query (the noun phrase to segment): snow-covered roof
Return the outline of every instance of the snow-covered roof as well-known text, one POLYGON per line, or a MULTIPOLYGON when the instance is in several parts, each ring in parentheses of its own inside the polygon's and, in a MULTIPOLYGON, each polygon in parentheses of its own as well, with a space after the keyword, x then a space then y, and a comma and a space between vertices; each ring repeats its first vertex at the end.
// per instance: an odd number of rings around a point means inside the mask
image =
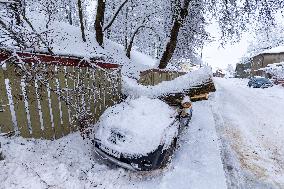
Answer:
POLYGON ((283 52, 284 54, 284 46, 280 46, 273 48, 263 51, 261 54, 263 54, 270 53, 268 54, 273 53, 282 53, 283 52))

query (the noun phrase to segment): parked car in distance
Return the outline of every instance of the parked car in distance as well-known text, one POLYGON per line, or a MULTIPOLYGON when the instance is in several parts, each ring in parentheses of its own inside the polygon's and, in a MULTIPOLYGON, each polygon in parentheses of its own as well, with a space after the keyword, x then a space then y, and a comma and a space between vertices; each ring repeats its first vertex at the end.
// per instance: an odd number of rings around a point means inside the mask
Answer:
POLYGON ((169 161, 176 147, 177 140, 181 132, 188 124, 192 115, 192 108, 190 100, 185 99, 182 103, 184 106, 177 111, 159 99, 152 99, 145 97, 139 97, 141 98, 126 101, 109 108, 104 112, 96 126, 94 145, 95 145, 95 151, 101 158, 124 168, 135 171, 149 171, 165 167, 169 161))
POLYGON ((266 88, 271 87, 273 86, 272 82, 268 79, 263 77, 254 77, 250 79, 248 83, 249 88, 250 87, 257 88, 266 88))

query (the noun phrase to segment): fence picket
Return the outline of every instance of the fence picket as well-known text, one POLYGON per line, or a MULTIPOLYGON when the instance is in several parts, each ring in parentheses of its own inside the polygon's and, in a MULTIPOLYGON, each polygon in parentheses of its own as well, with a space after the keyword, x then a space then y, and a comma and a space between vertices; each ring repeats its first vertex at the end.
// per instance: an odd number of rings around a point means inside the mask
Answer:
POLYGON ((50 68, 48 69, 54 73, 53 78, 50 79, 49 84, 51 91, 51 95, 50 93, 51 99, 51 106, 53 118, 54 129, 55 135, 55 139, 61 138, 63 135, 63 130, 61 124, 60 114, 59 103, 58 95, 56 94, 57 90, 57 85, 56 81, 57 71, 55 67, 56 66, 50 65, 50 68))
POLYGON ((52 127, 52 122, 50 114, 49 104, 49 100, 48 93, 46 86, 41 84, 42 83, 38 82, 38 91, 40 99, 41 108, 43 123, 43 128, 44 128, 42 132, 42 137, 49 140, 54 139, 54 131, 52 127))
POLYGON ((85 90, 84 97, 86 105, 86 109, 90 114, 90 97, 91 99, 90 94, 90 69, 88 68, 83 69, 84 72, 82 73, 86 72, 85 73, 83 77, 83 82, 85 90))
POLYGON ((95 116, 96 120, 98 120, 100 115, 101 115, 102 105, 102 99, 101 97, 103 89, 102 90, 101 74, 101 70, 97 69, 96 69, 95 73, 95 77, 96 83, 95 81, 96 85, 95 88, 96 94, 95 101, 96 107, 95 116))
POLYGON ((70 133, 70 127, 69 118, 67 102, 68 97, 67 94, 67 88, 66 84, 65 79, 66 76, 64 67, 59 67, 58 70, 59 87, 61 90, 61 92, 62 96, 66 99, 61 99, 61 105, 62 119, 63 123, 62 126, 63 130, 63 134, 66 135, 70 133))
POLYGON ((88 99, 86 98, 87 86, 87 82, 88 78, 87 73, 87 69, 86 67, 82 67, 79 71, 79 82, 81 89, 80 95, 78 96, 80 96, 79 101, 81 109, 82 107, 81 111, 87 111, 88 103, 88 99))
POLYGON ((37 99, 35 84, 35 82, 36 81, 32 80, 27 83, 26 84, 26 91, 29 107, 28 107, 29 109, 32 132, 32 137, 38 139, 42 137, 42 133, 40 121, 39 110, 40 112, 37 99))
MULTIPOLYGON (((95 95, 97 95, 93 92, 95 91, 89 90, 89 94, 88 97, 89 95, 90 111, 92 115, 94 115, 95 115, 96 111, 95 113, 95 95)), ((95 87, 95 82, 93 81, 95 81, 94 77, 95 79, 95 73, 93 69, 89 69, 89 87, 90 89, 94 87, 95 87)), ((96 121, 96 120, 95 116, 92 117, 92 123, 95 123, 96 121)))
POLYGON ((9 103, 6 87, 5 83, 5 79, 2 67, 0 66, 0 118, 1 116, 0 123, 0 132, 7 133, 12 132, 14 129, 11 113, 9 103))
POLYGON ((75 67, 68 66, 66 71, 67 73, 66 77, 67 77, 68 95, 68 101, 70 105, 68 105, 69 111, 70 109, 70 117, 71 119, 70 128, 71 126, 70 130, 72 131, 76 131, 77 128, 75 120, 76 114, 76 95, 75 91, 76 87, 75 86, 76 74, 74 68, 75 67))

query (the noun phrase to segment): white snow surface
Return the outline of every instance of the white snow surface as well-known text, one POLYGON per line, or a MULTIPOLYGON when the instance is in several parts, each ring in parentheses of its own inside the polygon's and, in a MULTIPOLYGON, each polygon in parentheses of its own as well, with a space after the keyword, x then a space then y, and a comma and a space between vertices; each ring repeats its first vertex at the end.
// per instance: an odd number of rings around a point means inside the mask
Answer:
POLYGON ((284 52, 284 46, 280 46, 273 48, 263 51, 262 54, 265 53, 279 53, 284 52))
POLYGON ((147 189, 151 188, 160 189, 226 189, 226 180, 223 172, 219 148, 219 142, 216 135, 213 116, 208 102, 197 102, 192 105, 194 105, 194 115, 189 127, 181 137, 179 142, 180 146, 175 153, 172 161, 167 168, 150 173, 138 173, 124 170, 120 168, 111 168, 97 160, 93 155, 92 145, 83 140, 78 133, 71 134, 61 139, 55 141, 33 140, 28 140, 14 137, 10 138, 0 137, 0 141, 3 148, 3 152, 6 157, 4 161, 0 161, 0 189, 16 189, 20 188, 29 189, 57 188, 68 189, 94 188, 99 189, 147 189))
MULTIPOLYGON (((104 48, 98 45, 96 41, 95 31, 91 31, 85 30, 86 42, 83 42, 80 27, 68 24, 68 23, 56 21, 51 21, 48 28, 46 28, 47 19, 46 16, 41 13, 37 13, 34 9, 31 13, 27 9, 27 15, 31 22, 37 33, 47 33, 41 36, 44 41, 49 44, 49 46, 55 54, 60 55, 81 57, 86 59, 93 58, 104 58, 106 63, 110 63, 122 65, 122 73, 127 76, 134 78, 139 78, 140 72, 155 67, 157 63, 156 59, 150 56, 140 52, 134 49, 131 52, 131 57, 130 59, 126 57, 126 53, 124 49, 124 46, 109 40, 110 39, 105 38, 103 43, 104 48)), ((37 43, 37 45, 33 45, 34 49, 28 49, 27 51, 47 52, 47 48, 41 43, 37 43)), ((13 50, 17 48, 13 45, 11 40, 5 41, 5 46, 13 50)), ((31 28, 29 26, 25 27, 31 32, 32 32, 31 28)))
POLYGON ((228 188, 270 189, 284 189, 284 145, 284 88, 280 86, 274 86, 270 88, 264 89, 249 88, 247 85, 248 79, 215 79, 215 80, 217 90, 212 101, 212 110, 214 114, 217 130, 220 137, 229 147, 225 153, 224 161, 226 162, 224 167, 230 167, 228 172, 230 176, 228 180, 228 188))
POLYGON ((174 136, 176 135, 178 126, 177 125, 177 121, 174 126, 168 127, 175 121, 175 110, 160 100, 156 99, 152 99, 144 97, 141 97, 137 99, 129 99, 106 110, 95 127, 98 127, 95 133, 95 138, 101 140, 101 143, 112 149, 125 154, 140 156, 138 155, 145 155, 157 149, 159 145, 165 143, 165 149, 170 144, 174 136), (118 132, 124 136, 125 141, 117 140, 115 145, 110 139, 112 136, 112 131, 118 132))
POLYGON ((171 81, 164 81, 161 83, 157 85, 153 86, 144 86, 140 84, 137 83, 137 80, 131 78, 125 77, 123 77, 123 93, 127 95, 128 96, 133 96, 135 97, 143 95, 152 98, 157 97, 171 93, 175 93, 182 92, 193 87, 201 84, 205 82, 210 78, 212 78, 212 71, 210 67, 203 67, 195 71, 190 72, 171 81))

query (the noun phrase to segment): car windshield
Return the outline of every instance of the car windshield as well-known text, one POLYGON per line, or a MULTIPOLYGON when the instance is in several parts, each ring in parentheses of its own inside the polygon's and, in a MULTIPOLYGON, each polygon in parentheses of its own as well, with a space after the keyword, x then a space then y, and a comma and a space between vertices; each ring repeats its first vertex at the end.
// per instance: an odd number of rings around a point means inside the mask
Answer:
POLYGON ((270 81, 266 78, 256 78, 255 81, 258 82, 265 83, 269 83, 270 81))

